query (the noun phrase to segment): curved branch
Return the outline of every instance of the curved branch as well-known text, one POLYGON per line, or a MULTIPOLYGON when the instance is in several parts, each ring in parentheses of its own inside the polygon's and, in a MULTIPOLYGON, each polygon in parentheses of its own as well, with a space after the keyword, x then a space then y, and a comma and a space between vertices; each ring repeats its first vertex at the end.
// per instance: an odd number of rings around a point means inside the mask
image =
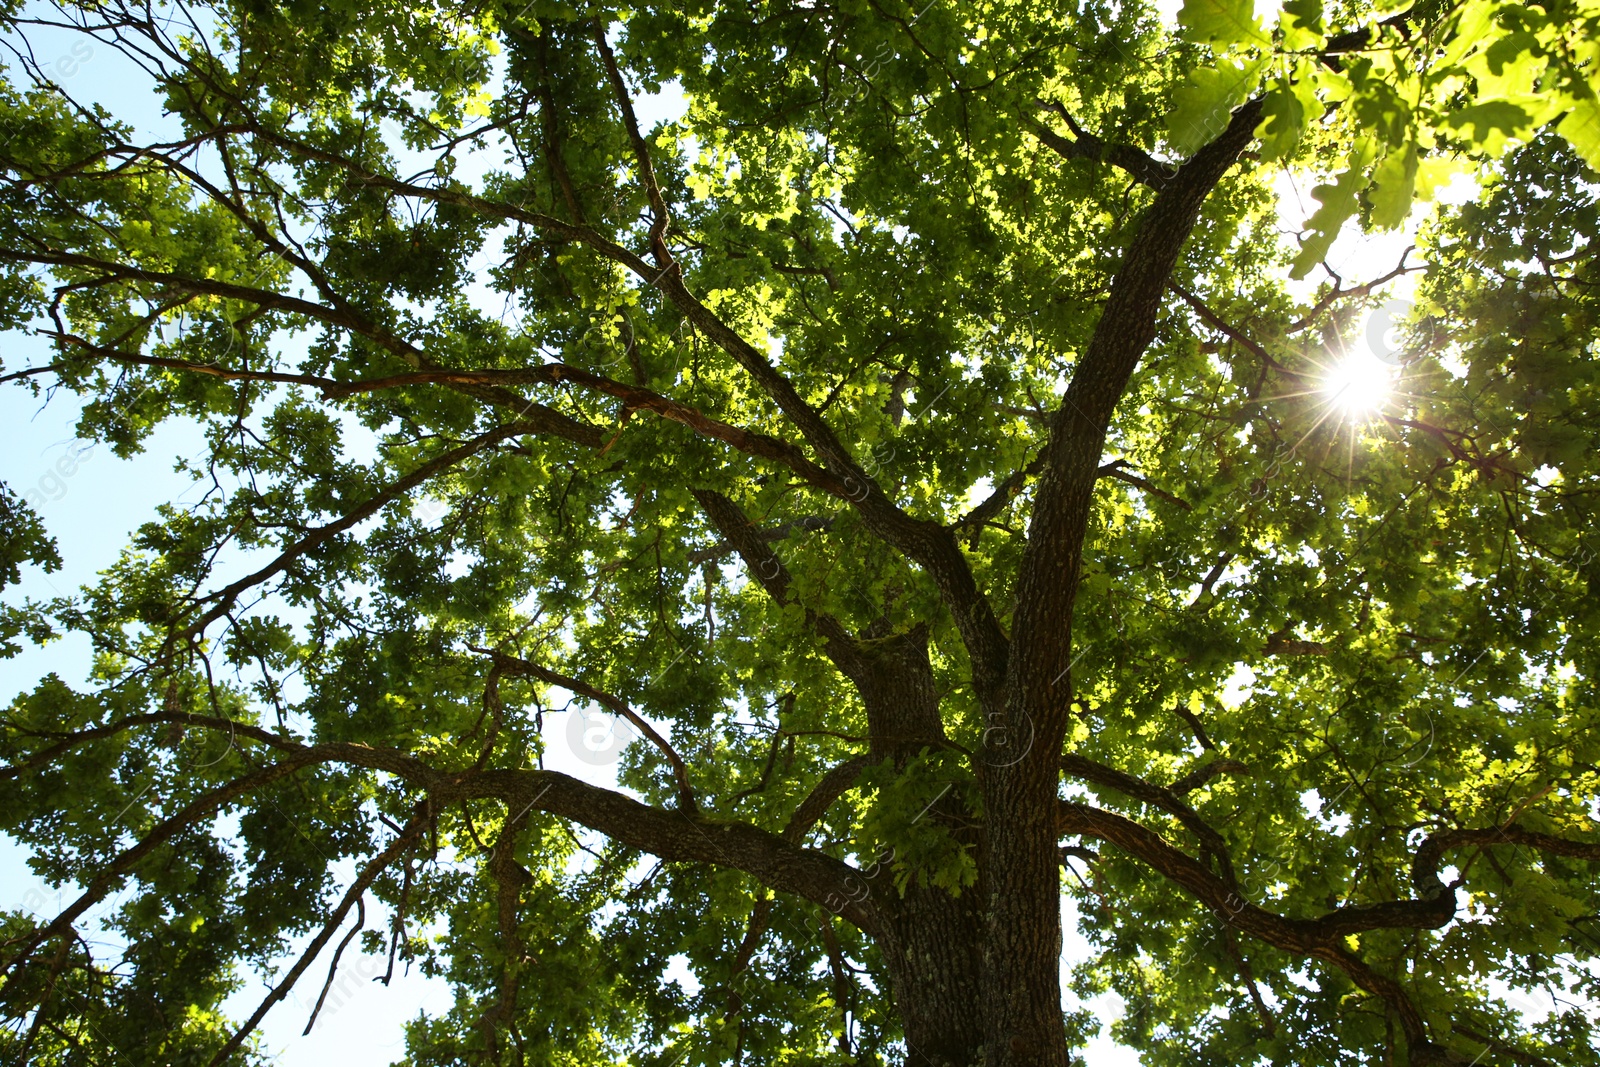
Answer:
POLYGON ((539 432, 534 425, 526 422, 514 422, 496 428, 429 461, 361 504, 336 521, 311 531, 287 548, 270 564, 201 599, 201 603, 215 601, 213 606, 177 635, 174 640, 192 637, 228 611, 241 593, 280 573, 298 558, 337 535, 355 526, 416 487, 482 450, 509 438, 539 432))
POLYGON ((871 761, 868 756, 859 756, 842 763, 831 769, 814 787, 794 813, 782 833, 784 839, 798 845, 837 799, 854 786, 856 780, 871 761))
POLYGON ((555 771, 489 770, 452 783, 445 795, 450 799, 499 799, 518 809, 529 806, 576 822, 624 844, 669 861, 701 861, 742 870, 775 889, 791 892, 831 909, 873 937, 882 936, 887 928, 872 889, 853 867, 822 853, 800 847, 782 837, 746 823, 723 821, 655 808, 613 791, 594 786, 555 771))
POLYGON ((1176 174, 1176 168, 1162 163, 1142 150, 1127 144, 1108 144, 1100 138, 1082 129, 1067 110, 1057 102, 1039 101, 1039 110, 1053 112, 1064 120, 1073 134, 1072 140, 1064 137, 1042 123, 1025 119, 1025 125, 1038 139, 1063 159, 1110 163, 1122 170, 1141 184, 1159 191, 1176 174))
POLYGON ((1172 782, 1166 789, 1175 796, 1180 796, 1203 786, 1213 778, 1223 774, 1230 774, 1248 776, 1252 774, 1248 766, 1235 760, 1224 758, 1218 758, 1205 763, 1172 782))
POLYGON ((1276 947, 1340 966, 1358 986, 1386 1000, 1400 1019, 1419 1062, 1444 1062, 1440 1049, 1429 1040, 1421 1015, 1398 982, 1374 971, 1347 949, 1345 938, 1373 929, 1438 929, 1455 918, 1456 900, 1454 887, 1440 882, 1437 871, 1445 851, 1457 847, 1526 846, 1557 855, 1600 862, 1600 843, 1572 840, 1508 825, 1495 828, 1449 830, 1430 837, 1417 850, 1410 875, 1418 899, 1341 907, 1314 919, 1292 919, 1267 911, 1244 899, 1236 889, 1152 831, 1120 815, 1073 802, 1059 802, 1059 831, 1086 836, 1116 845, 1201 901, 1228 925, 1276 947))
POLYGON ((1067 754, 1062 757, 1062 769, 1071 776, 1113 789, 1132 798, 1159 808, 1176 817, 1182 825, 1198 838, 1206 852, 1213 857, 1230 889, 1238 887, 1228 850, 1221 836, 1188 805, 1169 789, 1158 786, 1145 780, 1075 754, 1067 754))
POLYGON ((1083 834, 1116 844, 1179 885, 1206 904, 1229 913, 1231 922, 1249 934, 1282 948, 1303 953, 1339 945, 1346 936, 1376 929, 1438 929, 1454 919, 1456 902, 1452 888, 1436 881, 1418 886, 1419 899, 1343 906, 1314 919, 1291 919, 1271 913, 1241 898, 1235 887, 1153 831, 1119 814, 1062 800, 1059 827, 1064 832, 1083 834))
POLYGON ((1346 290, 1338 283, 1326 294, 1303 316, 1290 324, 1286 332, 1290 334, 1298 333, 1313 325, 1318 317, 1336 300, 1348 297, 1364 297, 1391 281, 1408 273, 1428 270, 1425 265, 1407 266, 1405 261, 1416 248, 1413 244, 1403 252, 1399 263, 1395 268, 1370 282, 1359 284, 1346 290))
POLYGON ((507 674, 529 676, 565 689, 608 707, 633 725, 664 755, 672 769, 677 786, 679 802, 686 811, 697 813, 698 809, 683 759, 659 733, 623 699, 581 680, 498 650, 474 648, 474 651, 491 656, 495 664, 507 674))
POLYGON ((301 1036, 309 1036, 332 987, 343 952, 354 938, 364 929, 366 920, 364 898, 359 896, 356 900, 357 916, 356 923, 336 947, 329 965, 328 974, 318 998, 303 1030, 301 1036))
POLYGON ((1374 971, 1345 947, 1345 935, 1383 927, 1434 928, 1447 924, 1454 915, 1455 894, 1445 891, 1430 901, 1412 901, 1358 908, 1343 908, 1315 920, 1289 919, 1254 905, 1203 865, 1146 828, 1120 815, 1064 800, 1059 806, 1061 832, 1090 836, 1123 849, 1201 901, 1226 924, 1278 948, 1335 964, 1358 986, 1384 999, 1397 1014, 1413 1049, 1432 1048, 1422 1016, 1399 983, 1374 971))
POLYGON ((1500 845, 1524 846, 1555 855, 1600 862, 1600 843, 1582 842, 1524 829, 1512 823, 1498 828, 1460 829, 1447 831, 1428 837, 1419 848, 1413 860, 1411 879, 1414 889, 1419 893, 1431 891, 1442 885, 1437 875, 1444 852, 1451 849, 1475 845, 1481 847, 1500 845))
POLYGON ((371 884, 399 855, 413 844, 427 824, 425 801, 402 833, 386 848, 366 864, 333 913, 293 967, 263 1000, 252 1014, 214 1055, 207 1067, 217 1067, 232 1055, 272 1008, 286 996, 342 923, 346 915, 371 884))
MULTIPOLYGON (((443 771, 399 750, 346 742, 327 742, 310 746, 245 723, 214 717, 172 713, 113 724, 120 729, 155 722, 172 722, 234 734, 286 754, 285 760, 206 794, 157 827, 149 838, 121 855, 98 876, 81 899, 29 939, 22 955, 59 934, 109 889, 111 879, 149 854, 157 845, 222 804, 305 767, 330 762, 383 771, 431 794, 438 805, 466 799, 495 799, 511 805, 513 811, 540 810, 574 822, 664 860, 709 862, 742 870, 775 889, 798 895, 829 908, 872 936, 880 936, 887 927, 870 887, 850 865, 749 824, 712 819, 689 812, 658 809, 622 794, 553 771, 531 770, 443 771)), ((16 961, 15 957, 0 968, 0 976, 16 961)))

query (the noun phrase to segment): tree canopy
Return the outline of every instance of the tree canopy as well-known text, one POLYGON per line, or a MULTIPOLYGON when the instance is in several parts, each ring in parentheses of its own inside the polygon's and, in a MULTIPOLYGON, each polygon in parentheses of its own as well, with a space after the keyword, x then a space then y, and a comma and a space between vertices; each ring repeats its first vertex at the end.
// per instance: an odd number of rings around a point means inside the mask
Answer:
MULTIPOLYGON (((407 1028, 407 1064, 910 1064, 1066 1067, 1098 1024, 1061 1006, 1062 898, 1073 898, 1092 951, 1070 985, 1125 998, 1117 1039, 1159 1064, 1600 1064, 1591 1004, 1600 997, 1600 595, 1599 2, 1185 0, 1174 20, 1135 0, 673 0, 661 3, 11 3, 0 102, 0 326, 47 338, 49 362, 0 367, 9 386, 82 404, 79 437, 134 457, 164 423, 197 428, 202 500, 161 507, 111 568, 73 598, 3 605, 5 655, 76 632, 93 641, 94 663, 16 696, 0 720, 0 826, 68 896, 58 915, 3 915, 0 1049, 10 1063, 246 1064, 261 1058, 252 1029, 296 982, 311 995, 362 951, 449 979, 455 1006, 407 1028), (1419 274, 1386 392, 1364 407, 1327 384, 1397 274, 1419 274), (545 716, 566 709, 628 724, 615 790, 544 768, 545 716), (167 125, 154 133, 64 79, 50 57, 82 45, 117 52, 159 97, 167 125), (1339 233, 1418 225, 1417 252, 1387 274, 1344 279, 1322 264, 1339 233), (258 1011, 230 1018, 222 1001, 293 946, 258 1011), (1288 178, 1311 184, 1318 210, 1286 237, 1278 192, 1288 178), (110 899, 116 951, 85 937, 87 913, 110 899), (1456 174, 1479 182, 1470 204, 1424 206, 1456 174), (687 958, 696 992, 665 976, 671 958, 687 958), (660 95, 682 93, 682 113, 650 117, 660 95)), ((62 562, 35 500, 23 486, 0 493, 0 583, 62 562)))

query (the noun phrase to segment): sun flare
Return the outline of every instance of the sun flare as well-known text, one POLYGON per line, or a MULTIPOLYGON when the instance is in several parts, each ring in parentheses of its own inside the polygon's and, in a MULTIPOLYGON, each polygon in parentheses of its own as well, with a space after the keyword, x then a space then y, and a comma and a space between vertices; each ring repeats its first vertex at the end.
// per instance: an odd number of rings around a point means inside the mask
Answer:
POLYGON ((1394 390, 1396 368, 1364 350, 1350 352, 1329 367, 1324 377, 1324 390, 1331 403, 1347 415, 1353 417, 1375 414, 1387 404, 1394 390))

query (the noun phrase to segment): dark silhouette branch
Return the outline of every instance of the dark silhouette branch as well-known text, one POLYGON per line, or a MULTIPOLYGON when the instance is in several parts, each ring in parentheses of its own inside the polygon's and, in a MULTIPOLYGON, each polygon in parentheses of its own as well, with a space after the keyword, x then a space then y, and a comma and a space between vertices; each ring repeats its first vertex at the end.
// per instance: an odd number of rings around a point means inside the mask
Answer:
POLYGON ((495 664, 507 674, 528 676, 565 689, 606 707, 624 718, 643 734, 667 758, 676 783, 679 802, 687 812, 696 812, 698 808, 689 779, 685 762, 666 739, 661 736, 628 702, 587 682, 499 650, 475 648, 476 652, 491 656, 495 664))
POLYGON ((676 265, 663 240, 670 224, 670 213, 655 173, 648 148, 641 134, 630 96, 615 58, 605 38, 606 27, 598 17, 593 26, 593 38, 619 109, 639 173, 638 180, 646 195, 653 218, 648 240, 659 269, 666 270, 676 265))
POLYGON ((1120 459, 1103 465, 1098 469, 1101 475, 1122 481, 1170 503, 1186 511, 1192 511, 1192 505, 1173 494, 1161 489, 1146 479, 1127 470, 1127 461, 1120 459))
POLYGON ((1399 983, 1372 970, 1346 948, 1345 938, 1374 929, 1437 929, 1448 924, 1456 915, 1455 885, 1441 883, 1437 872, 1444 852, 1457 847, 1523 846, 1562 856, 1600 862, 1600 843, 1576 841, 1508 825, 1494 828, 1449 830, 1431 836, 1419 847, 1412 862, 1411 879, 1417 899, 1344 906, 1313 919, 1292 919, 1267 911, 1243 898, 1236 887, 1147 828, 1123 816, 1074 802, 1060 801, 1060 832, 1085 836, 1113 844, 1195 897, 1228 925, 1282 950, 1327 961, 1345 971, 1358 986, 1383 998, 1400 1018, 1410 1044, 1426 1056, 1442 1055, 1430 1041, 1420 1014, 1399 983))
POLYGON ((202 632, 207 625, 226 614, 243 592, 283 572, 295 561, 339 534, 352 528, 417 487, 475 454, 510 438, 539 432, 533 424, 513 422, 496 428, 427 462, 360 504, 336 521, 310 531, 286 548, 271 563, 217 591, 200 598, 199 603, 212 603, 211 607, 172 638, 173 643, 192 638, 202 632))
MULTIPOLYGON (((404 832, 396 837, 387 848, 367 862, 334 911, 294 965, 261 1002, 252 1014, 215 1053, 209 1062, 209 1067, 217 1067, 228 1059, 255 1029, 270 1010, 287 995, 343 922, 345 917, 378 876, 419 838, 428 821, 427 805, 424 801, 408 823, 404 832)), ((320 997, 317 1006, 319 1011, 322 1003, 320 997)))
POLYGON ((1142 150, 1126 144, 1110 143, 1082 129, 1062 104, 1052 101, 1039 101, 1039 110, 1053 112, 1064 121, 1072 132, 1072 138, 1065 137, 1036 120, 1029 120, 1024 124, 1038 139, 1063 159, 1073 161, 1106 162, 1122 170, 1141 184, 1159 191, 1176 175, 1177 168, 1161 162, 1142 150))
POLYGON ((1207 783, 1213 778, 1223 774, 1250 776, 1252 773, 1246 765, 1234 760, 1219 757, 1205 763, 1174 781, 1166 789, 1175 796, 1180 796, 1199 788, 1207 783))

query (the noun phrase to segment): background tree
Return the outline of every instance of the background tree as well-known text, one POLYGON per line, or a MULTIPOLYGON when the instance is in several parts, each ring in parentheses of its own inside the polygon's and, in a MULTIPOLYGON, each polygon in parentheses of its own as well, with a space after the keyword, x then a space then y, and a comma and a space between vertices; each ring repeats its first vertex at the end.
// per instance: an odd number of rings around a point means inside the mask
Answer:
MULTIPOLYGON (((6 607, 7 647, 81 630, 97 651, 86 685, 49 677, 4 715, 3 828, 82 895, 53 918, 7 917, 2 961, 6 1057, 36 1063, 243 1063, 253 1026, 330 944, 411 959, 454 984, 455 1008, 409 1029, 410 1062, 1066 1064, 1093 1021, 1062 1014, 1060 897, 1077 896, 1096 952, 1074 981, 1129 1001, 1118 1035, 1152 1063, 1600 1063, 1583 1001, 1597 990, 1596 488, 1595 231, 1600 6, 1576 3, 1289 4, 1265 22, 1238 0, 1188 0, 1173 31, 1140 4, 863 0, 602 7, 538 0, 528 5, 11 5, 0 251, 5 326, 43 331, 56 358, 5 378, 82 397, 81 435, 132 456, 166 419, 203 427, 210 495, 142 527, 120 562, 75 600, 6 607), (1332 280, 1298 304, 1282 279, 1314 270, 1347 220, 1394 228, 1450 174, 1481 167, 1483 199, 1426 230, 1425 314, 1386 404, 1359 417, 1320 382, 1377 287, 1332 280), (55 83, 28 43, 53 26, 118 51, 149 74, 175 131, 153 140, 55 83), (639 733, 612 791, 542 768, 541 713, 566 700, 628 720, 639 733), (1288 165, 1326 178, 1296 255, 1282 250, 1272 180, 1288 165), (218 1012, 242 974, 312 937, 249 1020, 218 1012), (122 957, 97 957, 79 922, 115 891, 122 957), (1502 997, 1533 988, 1567 989, 1576 1004, 1530 1026, 1502 997), (683 118, 642 127, 634 101, 675 82, 689 103, 683 118), (661 976, 682 953, 703 984, 692 997, 661 976), (390 928, 363 930, 368 899, 385 903, 390 928)), ((59 561, 37 516, 6 495, 4 576, 59 561)))

